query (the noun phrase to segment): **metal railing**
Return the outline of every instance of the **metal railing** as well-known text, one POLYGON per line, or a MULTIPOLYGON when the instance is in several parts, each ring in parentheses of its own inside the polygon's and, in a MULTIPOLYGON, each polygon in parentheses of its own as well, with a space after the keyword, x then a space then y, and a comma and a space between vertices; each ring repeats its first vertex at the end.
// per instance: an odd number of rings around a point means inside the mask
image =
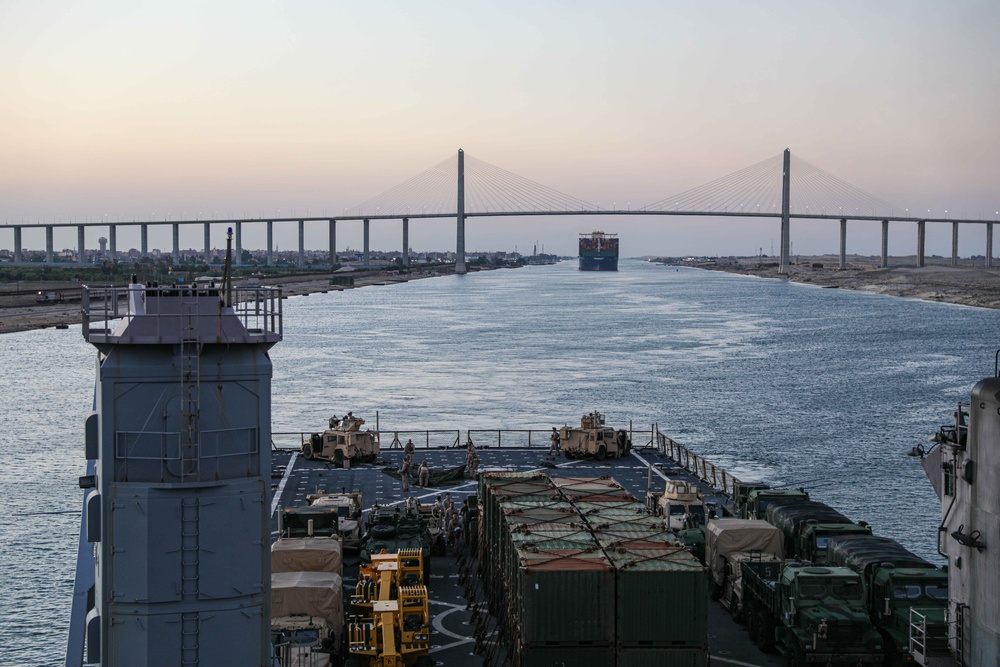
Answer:
MULTIPOLYGON (((415 430, 381 430, 371 431, 377 435, 381 449, 402 449, 410 439, 418 449, 431 449, 464 448, 470 440, 479 448, 500 448, 517 449, 550 447, 550 429, 453 429, 415 430)), ((321 432, 317 430, 308 432, 272 432, 272 447, 279 450, 299 449, 301 445, 311 434, 321 432)))
POLYGON ((167 342, 182 335, 185 315, 180 307, 181 299, 197 298, 199 318, 204 318, 236 317, 242 326, 243 332, 217 325, 206 328, 217 336, 223 331, 228 342, 276 342, 283 337, 283 314, 281 289, 270 287, 234 287, 232 313, 228 314, 221 306, 222 287, 180 284, 149 287, 140 285, 120 286, 83 286, 81 292, 82 335, 91 343, 141 342, 167 342), (121 330, 118 325, 122 321, 137 325, 121 330))
POLYGON ((653 425, 655 446, 660 454, 671 459, 683 468, 725 495, 732 497, 735 484, 741 481, 730 473, 697 454, 659 431, 658 425, 653 425))
MULTIPOLYGON (((908 649, 917 664, 927 665, 930 658, 941 657, 949 655, 949 646, 951 625, 947 608, 937 609, 925 609, 909 608, 909 644, 908 649)), ((960 636, 960 632, 956 632, 956 636, 960 636)))

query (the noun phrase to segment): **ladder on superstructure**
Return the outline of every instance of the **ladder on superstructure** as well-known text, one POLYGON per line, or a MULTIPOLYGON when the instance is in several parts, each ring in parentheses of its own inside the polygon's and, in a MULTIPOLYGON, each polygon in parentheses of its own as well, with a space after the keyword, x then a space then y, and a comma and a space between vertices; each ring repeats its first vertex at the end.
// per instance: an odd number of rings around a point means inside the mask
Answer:
MULTIPOLYGON (((200 477, 200 311, 197 287, 193 286, 190 292, 181 297, 180 347, 181 391, 180 474, 182 482, 199 481, 200 477)), ((200 515, 199 500, 195 497, 184 497, 181 504, 181 594, 184 599, 196 598, 200 591, 200 535, 199 531, 200 515)), ((200 622, 198 613, 181 613, 181 665, 195 667, 199 664, 200 622)))
POLYGON ((200 330, 199 305, 197 288, 193 287, 189 295, 182 296, 180 320, 181 412, 180 453, 181 481, 198 481, 200 473, 200 347, 199 334, 200 330))

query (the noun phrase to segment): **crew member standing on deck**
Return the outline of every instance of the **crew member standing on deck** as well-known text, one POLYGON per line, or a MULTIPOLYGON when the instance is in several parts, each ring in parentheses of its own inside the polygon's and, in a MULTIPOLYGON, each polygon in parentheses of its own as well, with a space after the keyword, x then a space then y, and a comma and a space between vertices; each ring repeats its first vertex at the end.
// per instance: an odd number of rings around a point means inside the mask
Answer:
POLYGON ((429 469, 427 465, 426 461, 422 461, 418 468, 418 485, 422 487, 427 487, 429 484, 429 469))
POLYGON ((552 427, 552 431, 550 435, 550 443, 549 456, 557 457, 560 451, 561 436, 555 427, 552 427))
POLYGON ((404 457, 403 462, 399 470, 401 478, 403 492, 409 492, 410 461, 404 457))

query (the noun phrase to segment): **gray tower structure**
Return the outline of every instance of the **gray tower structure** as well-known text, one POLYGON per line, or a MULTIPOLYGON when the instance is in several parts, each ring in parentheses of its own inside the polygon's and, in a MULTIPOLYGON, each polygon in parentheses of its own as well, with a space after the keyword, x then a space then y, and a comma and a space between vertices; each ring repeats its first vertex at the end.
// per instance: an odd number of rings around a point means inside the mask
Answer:
POLYGON ((989 377, 977 383, 971 393, 971 401, 954 412, 955 424, 942 428, 935 440, 940 444, 922 459, 923 466, 942 503, 942 517, 938 535, 938 551, 948 558, 950 639, 952 651, 957 667, 974 667, 1000 664, 1000 606, 996 599, 997 575, 1000 570, 1000 548, 996 530, 1000 523, 1000 377, 989 377))
POLYGON ((133 286, 126 288, 83 288, 83 336, 98 349, 94 413, 88 418, 86 445, 91 474, 80 481, 87 490, 77 580, 79 589, 88 549, 83 541, 92 542, 94 580, 83 633, 71 630, 67 664, 75 663, 85 634, 87 651, 82 661, 106 666, 179 665, 270 665, 270 605, 269 512, 272 366, 267 351, 282 338, 280 290, 263 288, 227 290, 217 286, 133 286))

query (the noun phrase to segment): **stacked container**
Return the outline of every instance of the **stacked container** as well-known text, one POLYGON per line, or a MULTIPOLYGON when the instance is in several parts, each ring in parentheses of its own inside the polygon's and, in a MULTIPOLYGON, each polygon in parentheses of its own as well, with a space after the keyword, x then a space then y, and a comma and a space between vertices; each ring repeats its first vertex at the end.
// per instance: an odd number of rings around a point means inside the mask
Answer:
POLYGON ((480 497, 482 509, 479 552, 492 615, 497 618, 515 665, 549 665, 554 660, 585 666, 628 666, 659 665, 696 667, 707 664, 706 633, 707 584, 702 566, 643 505, 611 478, 549 478, 543 474, 491 473, 480 477, 480 497))

